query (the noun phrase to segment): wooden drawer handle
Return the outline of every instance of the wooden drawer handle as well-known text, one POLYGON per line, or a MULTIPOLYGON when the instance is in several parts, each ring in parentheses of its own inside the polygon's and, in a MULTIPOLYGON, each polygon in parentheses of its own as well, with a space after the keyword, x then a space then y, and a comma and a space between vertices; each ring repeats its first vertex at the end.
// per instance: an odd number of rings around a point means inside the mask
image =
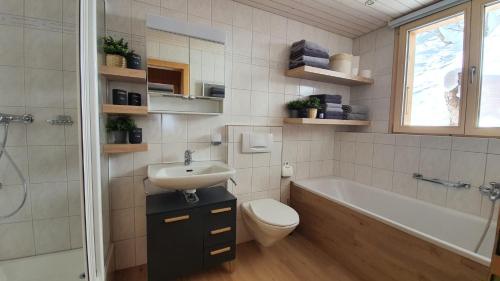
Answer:
POLYGON ((216 229, 211 231, 211 233, 210 231, 211 235, 215 235, 231 231, 232 228, 230 227, 226 227, 224 228, 216 229))
POLYGON ((164 219, 165 224, 166 223, 170 223, 186 220, 190 219, 190 215, 185 215, 181 216, 169 218, 164 219))
POLYGON ((224 248, 223 248, 216 250, 210 252, 211 257, 212 256, 220 254, 227 252, 229 252, 231 249, 231 247, 226 247, 224 248))
POLYGON ((213 214, 223 213, 225 212, 229 212, 233 209, 230 207, 227 207, 223 208, 215 209, 211 210, 212 215, 213 214))

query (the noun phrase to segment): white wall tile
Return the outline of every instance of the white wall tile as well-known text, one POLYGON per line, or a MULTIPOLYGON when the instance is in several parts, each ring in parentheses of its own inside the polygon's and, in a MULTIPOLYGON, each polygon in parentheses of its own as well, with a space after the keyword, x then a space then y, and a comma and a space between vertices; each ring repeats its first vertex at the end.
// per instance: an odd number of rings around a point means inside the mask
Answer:
POLYGON ((472 152, 479 152, 486 153, 487 151, 488 143, 488 139, 484 138, 461 137, 453 137, 452 144, 452 149, 454 150, 472 152))
POLYGON ((25 29, 25 35, 24 54, 27 66, 32 67, 40 68, 62 70, 62 33, 56 32, 33 29, 25 29))
POLYGON ((484 180, 485 169, 486 165, 486 154, 470 152, 452 151, 451 156, 450 179, 452 181, 457 181, 468 182, 474 186, 478 186, 482 184, 484 180))
POLYGON ((0 258, 1 260, 23 257, 35 254, 34 235, 33 229, 33 225, 31 221, 27 222, 4 224, 0 224, 0 233, 2 233, 2 239, 0 239, 0 258))
POLYGON ((58 218, 43 220, 35 220, 33 223, 35 238, 35 245, 37 254, 47 253, 59 251, 66 250, 70 249, 70 234, 69 217, 61 217, 63 218, 58 218))
POLYGON ((23 28, 18 26, 14 26, 0 25, 0 36, 3 38, 9 38, 9 40, 0 40, 0 64, 5 65, 18 66, 23 65, 24 61, 23 44, 24 46, 23 28))
POLYGON ((387 190, 391 190, 392 189, 393 181, 393 177, 394 173, 390 170, 380 169, 376 168, 372 168, 372 185, 375 187, 387 190))
POLYGON ((416 147, 396 146, 395 148, 395 152, 394 167, 395 171, 411 174, 418 171, 419 165, 419 157, 420 149, 416 147))
POLYGON ((451 155, 449 150, 434 149, 422 148, 421 150, 419 168, 419 172, 426 177, 432 177, 442 179, 447 179, 449 175, 450 165, 450 159, 451 155))
POLYGON ((416 198, 417 196, 417 180, 413 179, 411 174, 408 174, 397 172, 394 173, 392 191, 410 197, 416 198))
POLYGON ((109 183, 109 187, 111 199, 111 208, 115 210, 116 209, 123 209, 130 208, 134 206, 134 188, 133 177, 122 177, 120 178, 112 178, 109 183))
POLYGON ((393 145, 375 144, 374 143, 373 154, 373 167, 392 170, 394 166, 395 147, 393 145))
POLYGON ((68 216, 68 190, 67 183, 63 182, 59 183, 32 184, 30 186, 31 205, 34 219, 39 219, 54 218, 68 216))

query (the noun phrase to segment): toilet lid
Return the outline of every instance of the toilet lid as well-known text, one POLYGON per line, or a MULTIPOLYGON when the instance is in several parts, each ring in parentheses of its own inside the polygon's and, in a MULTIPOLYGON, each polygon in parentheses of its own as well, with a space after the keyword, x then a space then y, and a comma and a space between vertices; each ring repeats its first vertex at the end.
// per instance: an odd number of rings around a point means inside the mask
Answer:
POLYGON ((269 224, 282 227, 298 224, 299 222, 299 217, 296 211, 290 207, 284 204, 272 199, 258 199, 260 200, 251 201, 249 204, 252 211, 256 217, 263 222, 269 224))

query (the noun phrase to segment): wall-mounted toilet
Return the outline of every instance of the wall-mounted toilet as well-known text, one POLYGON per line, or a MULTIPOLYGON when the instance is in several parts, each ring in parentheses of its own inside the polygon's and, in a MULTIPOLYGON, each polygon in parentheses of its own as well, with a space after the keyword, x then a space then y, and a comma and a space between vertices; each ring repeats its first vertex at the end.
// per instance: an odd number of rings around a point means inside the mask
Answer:
POLYGON ((242 203, 242 213, 243 219, 249 231, 253 236, 255 240, 264 246, 270 246, 285 237, 297 227, 299 223, 299 215, 294 209, 284 204, 273 199, 261 199, 242 203))

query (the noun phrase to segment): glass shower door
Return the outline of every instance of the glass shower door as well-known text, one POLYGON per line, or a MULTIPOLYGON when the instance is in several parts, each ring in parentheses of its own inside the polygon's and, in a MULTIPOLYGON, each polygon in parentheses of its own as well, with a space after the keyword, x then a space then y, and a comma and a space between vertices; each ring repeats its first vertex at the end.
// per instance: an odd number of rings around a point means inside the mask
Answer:
POLYGON ((86 264, 83 249, 82 175, 80 125, 79 57, 78 48, 79 28, 78 24, 79 0, 14 0, 0 2, 0 83, 0 281, 57 280, 65 281, 85 279, 86 264))

